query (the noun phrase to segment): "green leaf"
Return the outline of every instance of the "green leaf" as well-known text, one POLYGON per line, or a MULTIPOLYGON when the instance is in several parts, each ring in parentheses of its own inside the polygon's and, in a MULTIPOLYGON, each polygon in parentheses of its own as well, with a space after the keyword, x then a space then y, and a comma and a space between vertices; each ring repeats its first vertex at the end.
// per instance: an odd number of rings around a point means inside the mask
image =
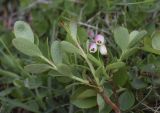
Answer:
POLYGON ((40 87, 42 84, 42 80, 40 78, 36 76, 32 76, 32 77, 25 79, 24 84, 26 85, 24 86, 30 89, 34 89, 40 87))
POLYGON ((82 99, 71 99, 71 103, 79 108, 86 109, 94 107, 97 105, 96 98, 94 97, 90 98, 82 99))
POLYGON ((102 95, 97 94, 97 103, 99 107, 99 113, 102 111, 105 106, 105 103, 102 97, 100 96, 102 95))
POLYGON ((98 66, 102 66, 101 62, 98 60, 92 55, 88 53, 87 56, 90 60, 98 66))
POLYGON ((95 90, 91 89, 90 88, 85 86, 82 86, 80 87, 75 90, 73 96, 72 94, 72 98, 81 99, 83 99, 91 97, 98 95, 97 94, 95 90))
POLYGON ((88 40, 87 36, 88 38, 88 36, 87 32, 85 28, 79 27, 78 30, 78 34, 77 32, 79 39, 77 40, 79 40, 81 44, 82 44, 88 40))
POLYGON ((15 88, 16 87, 12 87, 5 89, 0 92, 0 97, 3 97, 11 93, 15 88))
POLYGON ((71 78, 63 76, 60 76, 56 77, 57 80, 62 83, 69 83, 73 80, 71 78))
POLYGON ((57 71, 61 74, 68 76, 72 76, 73 75, 72 72, 71 68, 67 65, 63 64, 60 64, 57 66, 58 70, 57 71))
POLYGON ((96 91, 85 86, 82 86, 78 88, 74 91, 74 93, 71 97, 71 103, 80 108, 90 108, 95 106, 96 104, 96 98, 95 98, 97 94, 96 91))
POLYGON ((132 47, 140 41, 147 33, 146 31, 142 31, 138 32, 139 31, 134 31, 130 33, 129 42, 129 47, 132 47))
POLYGON ((131 82, 132 87, 136 89, 141 89, 146 87, 147 85, 145 82, 140 79, 136 78, 131 82))
POLYGON ((126 81, 127 83, 128 78, 128 74, 126 68, 123 68, 119 70, 114 74, 113 79, 113 80, 118 86, 122 86, 125 85, 126 81))
POLYGON ((140 48, 144 51, 145 51, 159 55, 160 55, 160 50, 154 49, 148 46, 140 48))
POLYGON ((26 66, 25 65, 24 69, 29 72, 32 73, 38 73, 36 74, 41 73, 42 73, 49 70, 50 69, 52 68, 48 65, 46 64, 31 64, 26 66))
POLYGON ((33 44, 34 42, 34 35, 31 28, 30 28, 29 24, 25 23, 27 22, 21 21, 16 21, 14 25, 14 33, 17 39, 18 38, 23 38, 27 40, 32 42, 33 44))
POLYGON ((96 96, 96 94, 97 94, 95 90, 91 89, 87 89, 83 91, 79 93, 80 94, 76 97, 79 99, 82 99, 90 97, 96 96))
POLYGON ((73 40, 76 40, 77 36, 77 23, 72 21, 71 23, 70 21, 69 28, 70 28, 71 36, 73 40))
POLYGON ((51 46, 51 55, 53 60, 55 64, 59 64, 62 63, 62 52, 61 45, 59 41, 54 41, 51 46))
POLYGON ((127 49, 129 42, 129 34, 127 29, 123 27, 117 27, 114 31, 114 37, 115 41, 119 47, 120 47, 122 51, 125 51, 127 49))
POLYGON ((124 67, 125 65, 125 63, 120 61, 113 63, 106 66, 106 70, 118 69, 124 67))
POLYGON ((28 55, 29 56, 42 56, 42 54, 38 47, 31 42, 25 39, 21 38, 15 38, 17 39, 13 39, 12 44, 13 42, 14 47, 24 54, 28 55))
POLYGON ((9 78, 12 78, 14 81, 14 79, 18 79, 20 77, 18 75, 12 72, 0 69, 0 76, 5 76, 9 78))
POLYGON ((127 59, 132 55, 139 49, 135 47, 128 49, 122 53, 120 59, 123 60, 127 59))
POLYGON ((153 36, 152 41, 152 47, 157 50, 160 50, 160 32, 156 32, 153 36))
POLYGON ((70 53, 74 53, 81 54, 78 48, 76 47, 71 43, 66 41, 62 41, 61 44, 62 49, 67 52, 70 53))
POLYGON ((140 32, 135 30, 133 31, 129 34, 129 43, 131 43, 139 33, 140 32))
POLYGON ((134 94, 130 91, 126 91, 122 93, 119 98, 120 108, 125 111, 126 110, 127 110, 133 106, 135 102, 135 99, 134 94))
POLYGON ((13 106, 14 107, 18 107, 31 111, 36 113, 40 113, 40 111, 39 111, 33 107, 29 106, 24 103, 23 103, 18 100, 12 100, 7 98, 1 97, 0 98, 1 101, 9 104, 13 106))
POLYGON ((101 95, 97 94, 97 102, 99 110, 99 113, 110 113, 111 109, 112 110, 110 106, 106 105, 106 102, 105 104, 104 100, 101 95))

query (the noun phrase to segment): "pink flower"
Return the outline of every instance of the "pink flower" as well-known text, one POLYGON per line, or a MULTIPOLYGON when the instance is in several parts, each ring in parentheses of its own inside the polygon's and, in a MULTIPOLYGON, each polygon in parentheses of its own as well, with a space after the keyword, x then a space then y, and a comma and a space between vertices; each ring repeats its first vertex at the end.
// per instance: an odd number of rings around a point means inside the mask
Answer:
POLYGON ((105 45, 101 45, 99 48, 99 50, 102 56, 103 55, 107 55, 107 49, 105 45))
POLYGON ((105 41, 104 38, 104 36, 100 34, 96 35, 96 36, 94 40, 97 45, 103 45, 105 41))
POLYGON ((88 30, 88 36, 91 38, 93 38, 95 34, 94 34, 93 30, 88 30))
POLYGON ((96 43, 92 43, 89 45, 89 49, 90 53, 95 53, 97 51, 97 47, 96 43))

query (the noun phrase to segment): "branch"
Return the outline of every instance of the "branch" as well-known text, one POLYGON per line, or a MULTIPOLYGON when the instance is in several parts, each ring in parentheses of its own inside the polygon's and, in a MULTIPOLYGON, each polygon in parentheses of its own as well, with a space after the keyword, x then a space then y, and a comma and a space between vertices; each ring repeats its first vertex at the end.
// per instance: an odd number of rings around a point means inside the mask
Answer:
POLYGON ((110 100, 110 98, 106 95, 104 91, 103 91, 101 92, 100 93, 100 94, 104 100, 106 104, 110 105, 114 111, 116 113, 121 113, 121 112, 118 106, 110 100))

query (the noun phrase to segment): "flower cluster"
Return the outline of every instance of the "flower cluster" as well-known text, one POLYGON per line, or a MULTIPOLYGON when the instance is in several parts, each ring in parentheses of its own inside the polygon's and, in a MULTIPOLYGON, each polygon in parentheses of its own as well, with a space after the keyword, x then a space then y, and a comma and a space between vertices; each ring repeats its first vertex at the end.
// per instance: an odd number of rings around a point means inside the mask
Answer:
POLYGON ((90 53, 94 53, 97 52, 98 48, 100 50, 98 51, 102 54, 100 55, 107 55, 107 49, 105 45, 105 40, 103 35, 99 34, 95 35, 93 31, 89 31, 88 34, 89 38, 90 36, 90 40, 89 49, 90 53))

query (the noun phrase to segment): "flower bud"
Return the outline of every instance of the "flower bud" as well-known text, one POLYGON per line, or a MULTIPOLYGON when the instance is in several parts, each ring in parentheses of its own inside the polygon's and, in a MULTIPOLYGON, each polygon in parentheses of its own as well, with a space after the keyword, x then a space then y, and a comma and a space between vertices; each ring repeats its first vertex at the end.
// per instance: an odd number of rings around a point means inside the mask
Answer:
POLYGON ((101 45, 99 48, 99 50, 102 56, 103 55, 107 55, 107 49, 105 45, 101 45))
POLYGON ((94 33, 93 30, 88 30, 88 35, 91 39, 92 38, 94 37, 94 33))
POLYGON ((95 53, 97 51, 97 47, 96 43, 92 43, 89 45, 89 49, 90 53, 95 53))
POLYGON ((103 45, 105 41, 104 38, 104 36, 100 34, 98 34, 97 36, 96 34, 95 40, 94 40, 97 45, 103 45))

